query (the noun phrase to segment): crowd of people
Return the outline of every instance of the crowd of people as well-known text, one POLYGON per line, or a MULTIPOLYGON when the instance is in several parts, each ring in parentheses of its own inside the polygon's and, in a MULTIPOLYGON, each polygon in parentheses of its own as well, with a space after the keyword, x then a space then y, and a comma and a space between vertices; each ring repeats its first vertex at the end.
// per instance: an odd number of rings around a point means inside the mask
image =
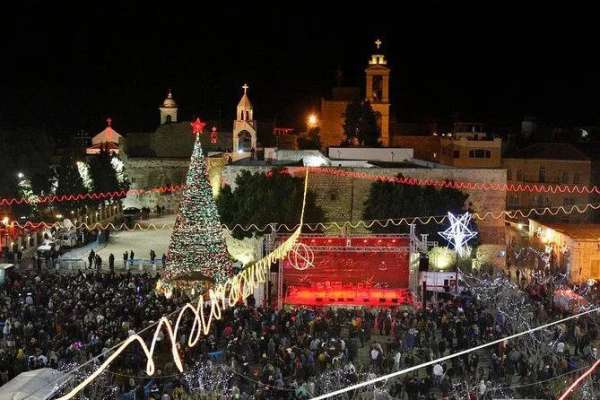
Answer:
MULTIPOLYGON (((170 348, 168 335, 161 336, 157 350, 158 370, 153 378, 144 375, 146 358, 139 346, 132 346, 117 358, 103 378, 103 386, 114 388, 110 395, 120 399, 186 399, 212 395, 218 398, 256 399, 306 399, 377 375, 413 366, 514 333, 514 319, 467 291, 458 297, 449 297, 429 304, 424 308, 368 309, 288 308, 281 310, 256 305, 252 297, 246 304, 227 309, 221 320, 214 322, 211 333, 192 349, 187 348, 185 334, 177 339, 189 375, 180 374, 169 357, 170 348), (207 365, 219 365, 221 373, 212 372, 211 379, 193 379, 207 365)), ((158 276, 81 271, 72 277, 43 269, 25 274, 11 273, 0 292, 0 379, 3 384, 23 371, 44 367, 68 370, 97 356, 101 362, 116 344, 177 309, 189 299, 184 294, 167 299, 154 293, 158 276)), ((539 335, 530 335, 422 368, 374 388, 383 398, 416 399, 463 398, 491 399, 517 381, 522 387, 519 394, 551 399, 550 385, 535 383, 578 371, 598 357, 596 320, 591 316, 553 326, 539 335)), ((549 298, 532 301, 536 324, 559 318, 549 298)), ((147 332, 148 342, 152 332, 147 332)))

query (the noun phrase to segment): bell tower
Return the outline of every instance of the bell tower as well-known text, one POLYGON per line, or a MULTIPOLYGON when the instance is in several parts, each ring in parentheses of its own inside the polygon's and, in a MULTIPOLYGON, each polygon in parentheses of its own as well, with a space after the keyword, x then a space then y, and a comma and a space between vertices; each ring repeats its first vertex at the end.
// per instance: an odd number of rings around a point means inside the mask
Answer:
POLYGON ((243 95, 237 107, 236 114, 236 120, 234 121, 233 132, 233 151, 237 153, 251 152, 252 150, 256 150, 257 145, 256 122, 254 119, 253 111, 253 107, 247 95, 248 85, 244 84, 242 88, 244 91, 243 95))
POLYGON ((366 100, 370 102, 373 109, 377 114, 378 125, 380 132, 380 140, 384 146, 389 146, 390 138, 389 128, 390 100, 389 91, 390 73, 390 69, 387 65, 387 61, 381 49, 382 41, 378 38, 375 42, 376 48, 374 54, 372 54, 367 67, 365 70, 366 76, 366 86, 365 90, 366 96, 366 100))
POLYGON ((173 122, 177 122, 177 116, 178 108, 176 103, 173 98, 171 90, 169 88, 167 96, 164 100, 162 104, 159 108, 160 114, 160 123, 161 125, 173 122))

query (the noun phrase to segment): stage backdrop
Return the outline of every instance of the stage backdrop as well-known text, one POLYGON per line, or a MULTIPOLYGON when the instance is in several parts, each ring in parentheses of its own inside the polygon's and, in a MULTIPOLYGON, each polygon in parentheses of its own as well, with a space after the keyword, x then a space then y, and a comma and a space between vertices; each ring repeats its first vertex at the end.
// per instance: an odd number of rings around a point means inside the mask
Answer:
POLYGON ((301 268, 305 267, 306 252, 300 249, 298 258, 290 257, 283 260, 283 285, 286 304, 321 305, 337 305, 392 306, 410 302, 408 287, 409 275, 409 237, 401 235, 385 235, 353 236, 347 237, 306 235, 301 237, 300 242, 308 247, 314 255, 313 266, 303 270, 294 269, 293 264, 297 264, 301 268))

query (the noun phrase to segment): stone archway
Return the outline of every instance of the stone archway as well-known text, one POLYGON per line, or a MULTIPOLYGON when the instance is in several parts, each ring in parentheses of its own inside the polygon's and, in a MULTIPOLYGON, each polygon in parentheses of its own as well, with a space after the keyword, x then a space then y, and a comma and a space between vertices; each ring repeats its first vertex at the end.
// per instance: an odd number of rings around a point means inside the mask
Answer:
POLYGON ((242 131, 238 133, 238 150, 241 151, 246 152, 250 152, 252 148, 252 135, 246 130, 242 130, 242 131))

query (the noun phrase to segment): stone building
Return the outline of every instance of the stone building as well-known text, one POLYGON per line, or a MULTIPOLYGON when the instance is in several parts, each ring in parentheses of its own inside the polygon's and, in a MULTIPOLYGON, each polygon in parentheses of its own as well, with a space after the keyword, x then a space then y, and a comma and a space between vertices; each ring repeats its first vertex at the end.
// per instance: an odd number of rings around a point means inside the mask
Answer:
POLYGON ((596 224, 543 223, 529 219, 529 237, 530 243, 541 251, 549 254, 552 264, 551 268, 566 274, 569 280, 574 283, 583 283, 590 279, 600 280, 600 225, 596 224))
POLYGON ((493 137, 484 131, 482 123, 456 123, 452 133, 442 136, 440 140, 440 147, 439 162, 446 165, 465 168, 500 168, 502 165, 502 139, 493 137))
MULTIPOLYGON (((508 184, 551 185, 584 185, 589 186, 592 182, 592 164, 588 156, 574 146, 568 143, 536 143, 506 156, 503 160, 503 166, 507 172, 507 180, 508 184)), ((507 204, 509 209, 524 209, 580 205, 585 205, 590 201, 590 195, 583 193, 549 193, 525 190, 517 192, 507 192, 507 204)), ((566 222, 585 221, 591 219, 592 213, 588 212, 581 214, 576 212, 571 214, 560 213, 556 216, 546 215, 537 217, 544 221, 566 222)))
MULTIPOLYGON (((377 121, 380 132, 380 140, 385 147, 390 145, 390 93, 389 89, 390 81, 390 69, 387 65, 387 60, 381 50, 382 41, 376 40, 376 51, 371 57, 365 70, 365 92, 364 99, 369 101, 377 116, 377 121)), ((321 99, 320 120, 320 129, 321 143, 323 148, 340 145, 345 138, 343 127, 345 110, 348 104, 360 98, 360 89, 352 87, 338 87, 333 89, 331 99, 321 99)))
POLYGON ((112 121, 111 117, 106 119, 107 124, 106 128, 92 138, 92 142, 90 146, 86 148, 86 155, 95 155, 100 153, 103 148, 113 153, 118 154, 120 149, 120 144, 123 138, 118 132, 113 129, 112 125, 112 121))

